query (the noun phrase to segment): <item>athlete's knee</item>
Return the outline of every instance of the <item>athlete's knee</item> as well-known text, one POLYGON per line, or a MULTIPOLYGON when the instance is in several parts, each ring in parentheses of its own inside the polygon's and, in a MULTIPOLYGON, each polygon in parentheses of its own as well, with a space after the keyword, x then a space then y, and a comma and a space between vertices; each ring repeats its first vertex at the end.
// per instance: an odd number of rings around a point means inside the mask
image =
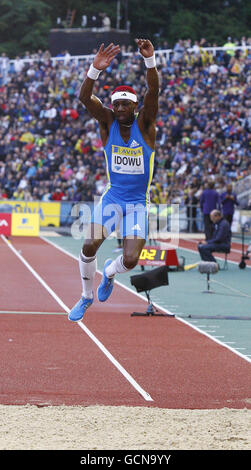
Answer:
POLYGON ((134 254, 124 254, 123 258, 123 262, 124 266, 128 269, 132 269, 137 265, 138 261, 138 256, 134 254))
POLYGON ((95 256, 100 245, 99 241, 94 239, 86 239, 83 246, 82 251, 83 255, 87 257, 91 257, 95 256))
POLYGON ((199 251, 204 251, 208 249, 208 245, 204 244, 199 244, 198 247, 199 251))

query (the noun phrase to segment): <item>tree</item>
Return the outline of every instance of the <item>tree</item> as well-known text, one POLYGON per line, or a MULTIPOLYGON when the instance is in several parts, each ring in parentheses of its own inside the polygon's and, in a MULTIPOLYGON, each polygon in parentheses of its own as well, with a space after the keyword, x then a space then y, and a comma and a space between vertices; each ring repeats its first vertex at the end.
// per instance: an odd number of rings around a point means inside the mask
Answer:
POLYGON ((1 0, 0 36, 1 43, 0 47, 0 51, 5 52, 11 57, 14 57, 22 53, 26 50, 32 51, 36 51, 40 48, 43 49, 48 48, 48 34, 51 23, 50 17, 51 7, 41 0, 1 0))

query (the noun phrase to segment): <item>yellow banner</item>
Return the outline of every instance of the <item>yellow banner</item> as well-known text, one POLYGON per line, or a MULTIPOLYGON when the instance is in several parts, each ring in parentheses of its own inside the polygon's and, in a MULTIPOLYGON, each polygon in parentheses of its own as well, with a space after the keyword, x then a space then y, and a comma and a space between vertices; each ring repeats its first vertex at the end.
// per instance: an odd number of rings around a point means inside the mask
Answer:
POLYGON ((16 236, 39 236, 39 214, 32 214, 12 213, 11 230, 11 235, 16 236))
POLYGON ((8 206, 12 207, 12 214, 16 213, 31 214, 38 214, 40 219, 40 226, 51 226, 60 227, 60 202, 53 202, 27 201, 20 201, 6 200, 4 201, 0 201, 0 213, 1 211, 1 205, 8 206))

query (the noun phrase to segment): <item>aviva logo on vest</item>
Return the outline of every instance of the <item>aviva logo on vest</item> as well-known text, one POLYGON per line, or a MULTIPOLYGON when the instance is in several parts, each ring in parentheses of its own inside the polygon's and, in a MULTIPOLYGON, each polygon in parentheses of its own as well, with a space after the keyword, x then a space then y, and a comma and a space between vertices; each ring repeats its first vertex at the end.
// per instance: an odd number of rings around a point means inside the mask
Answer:
POLYGON ((132 148, 117 146, 112 145, 112 159, 111 163, 112 171, 116 173, 127 174, 144 174, 144 165, 143 150, 142 146, 136 148, 132 148))

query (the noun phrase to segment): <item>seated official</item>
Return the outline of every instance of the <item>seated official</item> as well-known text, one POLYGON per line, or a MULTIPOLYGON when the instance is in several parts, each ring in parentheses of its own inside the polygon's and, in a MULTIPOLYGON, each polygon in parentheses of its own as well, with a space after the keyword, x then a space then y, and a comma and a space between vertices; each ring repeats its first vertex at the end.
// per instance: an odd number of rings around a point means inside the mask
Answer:
POLYGON ((229 222, 223 217, 220 211, 215 209, 210 214, 210 218, 214 225, 214 230, 213 235, 211 239, 204 243, 199 243, 198 248, 201 258, 204 261, 216 262, 216 260, 212 254, 214 252, 230 251, 231 245, 231 230, 229 222))

